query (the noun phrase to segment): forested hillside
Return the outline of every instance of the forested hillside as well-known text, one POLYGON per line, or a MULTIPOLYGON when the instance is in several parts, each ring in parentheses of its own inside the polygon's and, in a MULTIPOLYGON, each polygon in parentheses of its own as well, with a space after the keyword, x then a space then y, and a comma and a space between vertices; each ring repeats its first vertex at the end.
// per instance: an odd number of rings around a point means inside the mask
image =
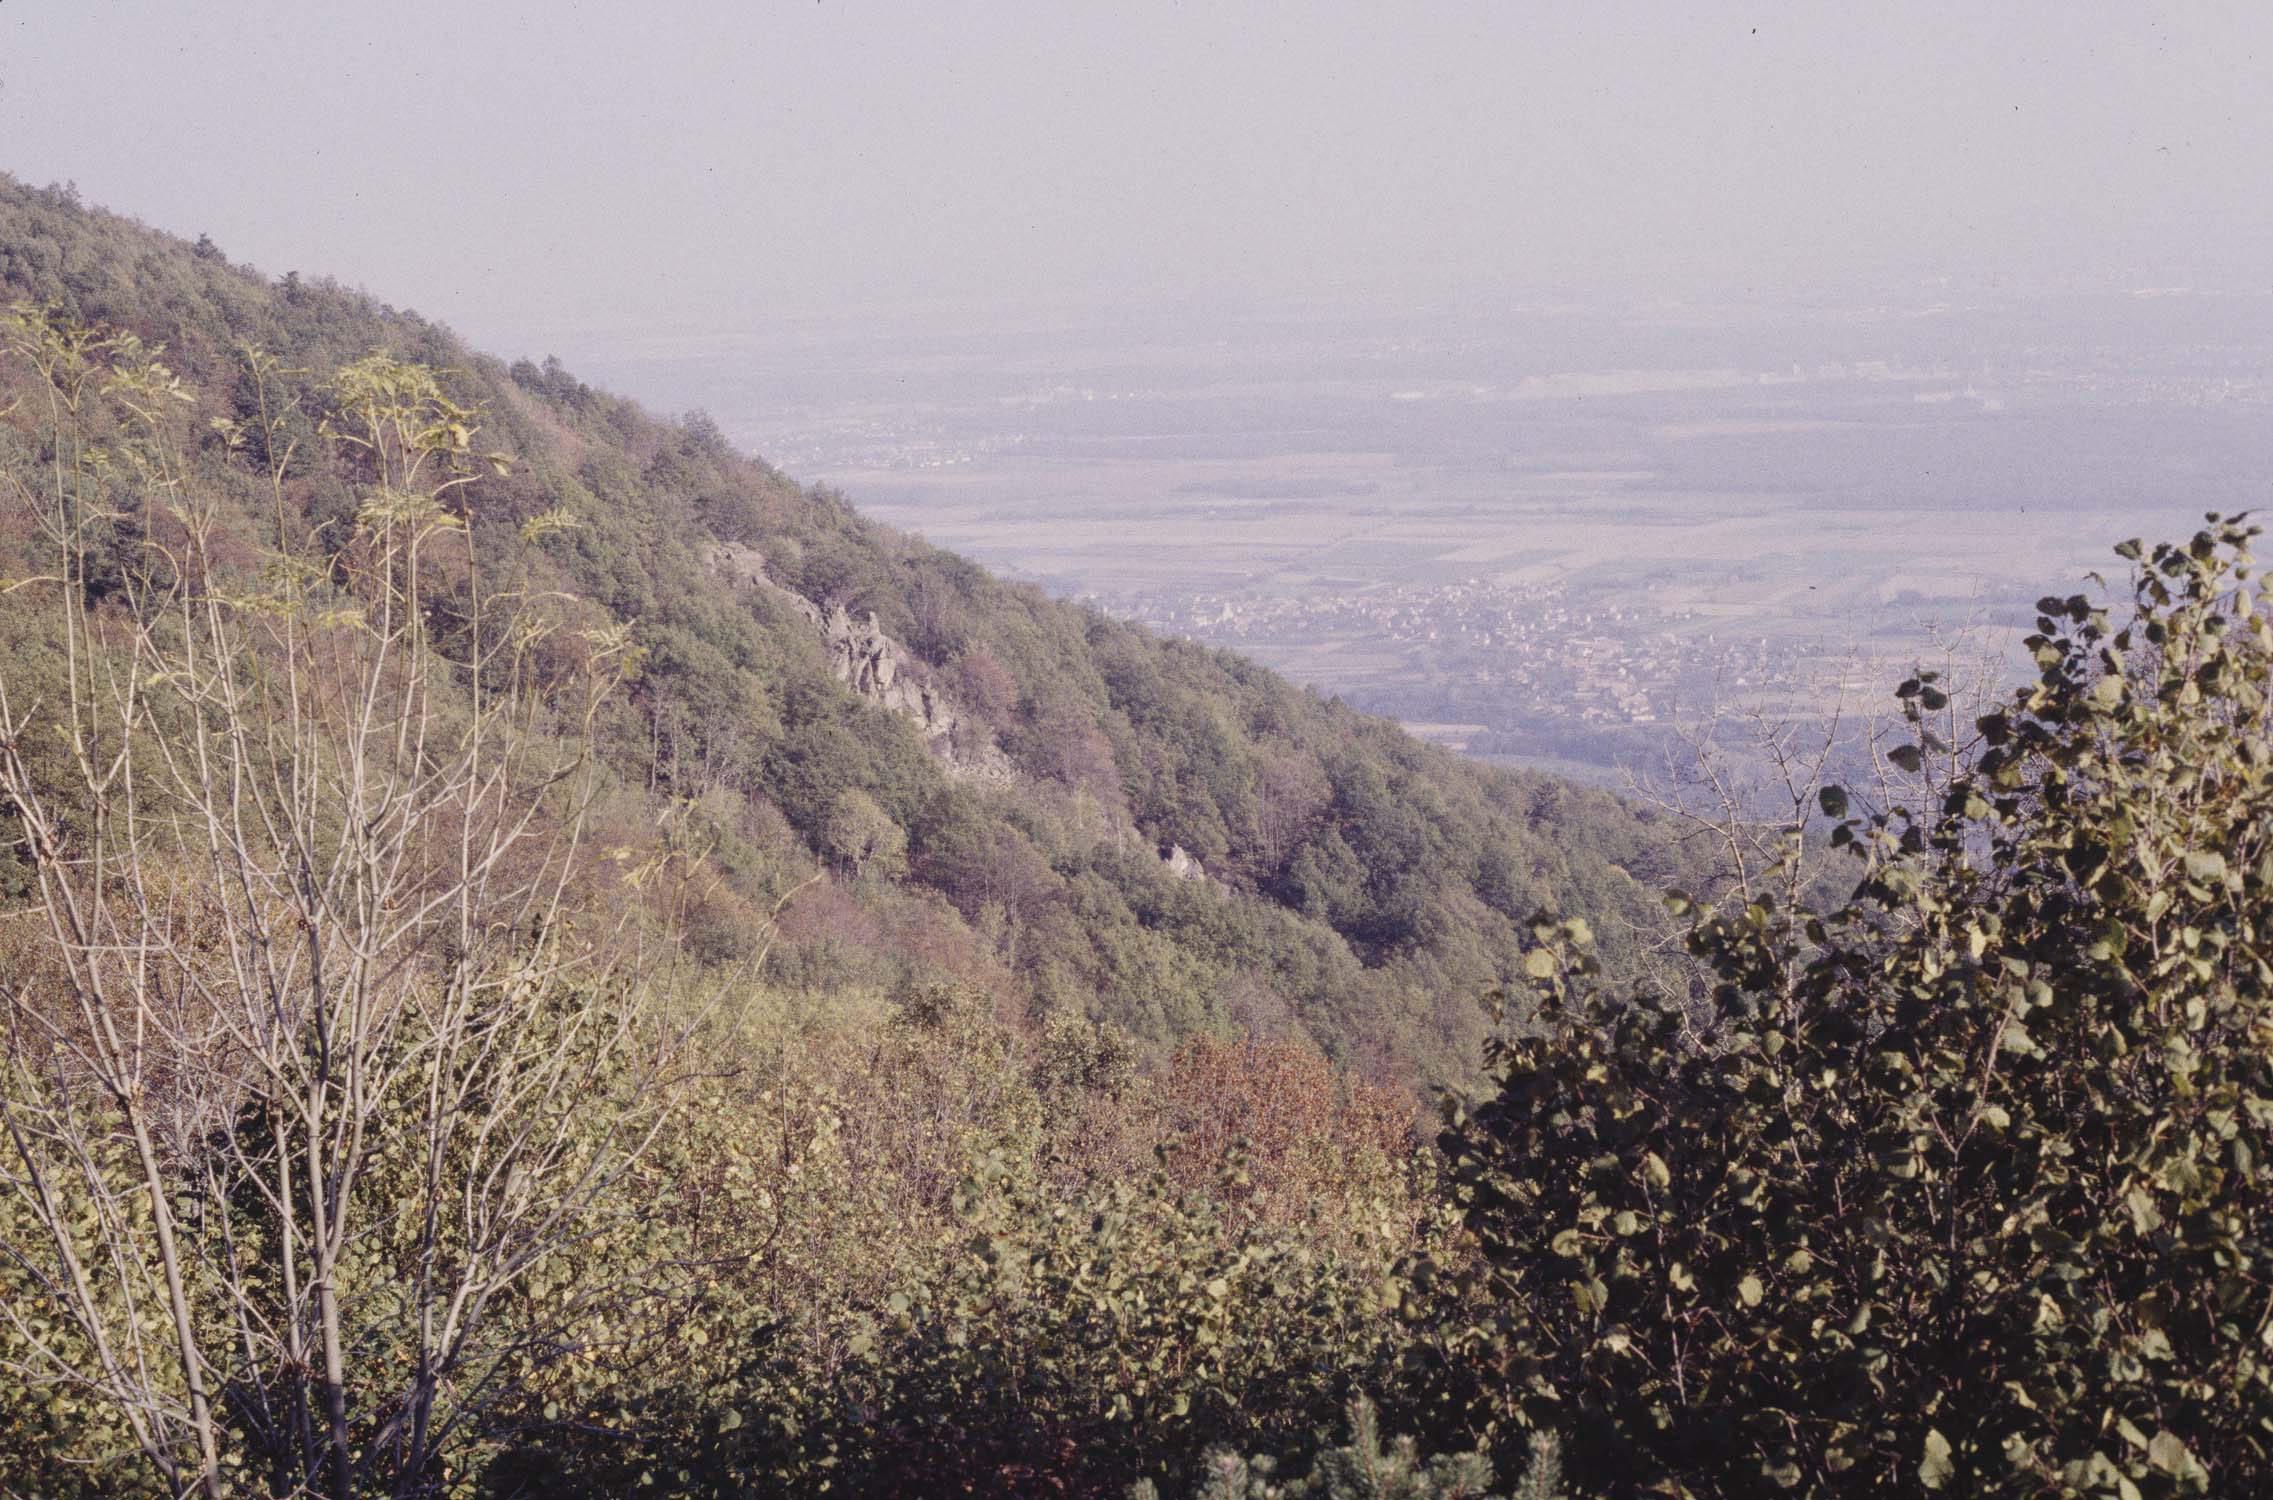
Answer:
MULTIPOLYGON (((639 663, 597 729, 623 837, 672 808, 676 838, 704 848, 719 879, 698 897, 688 941, 712 961, 749 956, 782 899, 770 977, 812 993, 900 994, 943 980, 985 991, 1005 1016, 1111 1022, 1154 1056, 1195 1032, 1299 1033, 1375 1076, 1439 1081, 1468 1075, 1486 1032, 1478 997, 1512 978, 1520 921, 1540 906, 1591 914, 1614 966, 1630 968, 1663 921, 1655 893, 1680 875, 1667 827, 1604 793, 1465 763, 1233 656, 1170 640, 991 577, 967 561, 861 519, 849 500, 734 452, 702 415, 669 421, 581 383, 554 361, 505 363, 466 348, 444 328, 314 277, 265 275, 73 199, 0 178, 0 302, 23 301, 158 345, 204 414, 190 453, 247 500, 230 526, 253 548, 275 524, 253 508, 251 476, 283 457, 284 502, 337 547, 356 505, 314 399, 342 366, 377 350, 434 367, 503 463, 453 493, 477 544, 539 589, 570 597, 582 624, 628 622, 639 663), (274 455, 258 419, 262 399, 284 415, 274 455), (273 360, 257 390, 247 352, 273 360)), ((30 572, 24 537, 0 538, 0 573, 30 572)), ((11 466, 36 459, 19 420, 0 438, 11 466)))
POLYGON ((1840 787, 1797 765, 1786 819, 1726 827, 1744 869, 1717 901, 1668 892, 1681 962, 1654 963, 1651 887, 1677 873, 1666 831, 1608 798, 1468 767, 1256 669, 1006 587, 729 451, 705 421, 661 422, 548 366, 488 362, 417 319, 8 184, 0 201, 0 1305, 0 1493, 61 1497, 870 1496, 1754 1497, 2260 1495, 2273 1466, 2273 630, 2246 520, 2216 516, 2183 543, 2123 545, 2129 588, 2039 600, 2032 680, 1974 712, 1930 669, 1897 686, 1872 786, 1840 787), (1426 1144, 1413 1082, 1475 1081, 1426 1144))

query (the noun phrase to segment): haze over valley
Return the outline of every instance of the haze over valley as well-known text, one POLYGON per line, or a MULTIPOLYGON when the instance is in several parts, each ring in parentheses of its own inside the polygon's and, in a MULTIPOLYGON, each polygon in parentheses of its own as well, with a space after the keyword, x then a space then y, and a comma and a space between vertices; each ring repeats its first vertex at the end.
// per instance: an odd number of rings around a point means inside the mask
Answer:
POLYGON ((1913 666, 1953 650, 2008 662, 2045 589, 2079 587, 2125 536, 2176 532, 2207 511, 2250 507, 2273 449, 2273 293, 2214 282, 2200 286, 1914 286, 1868 298, 1764 296, 1719 303, 1580 301, 1352 308, 1325 301, 1201 308, 1058 309, 1023 320, 924 312, 805 319, 750 331, 588 340, 574 362, 661 406, 708 411, 732 439, 845 493, 870 514, 1065 595, 1250 656, 1457 747, 1598 777, 1661 757, 1669 729, 1752 707, 1799 718, 1878 698, 1913 666))

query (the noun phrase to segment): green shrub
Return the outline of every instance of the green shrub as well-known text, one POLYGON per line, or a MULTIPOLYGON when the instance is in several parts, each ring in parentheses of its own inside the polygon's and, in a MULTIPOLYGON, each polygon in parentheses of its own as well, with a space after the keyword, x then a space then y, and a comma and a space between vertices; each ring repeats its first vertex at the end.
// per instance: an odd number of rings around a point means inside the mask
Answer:
POLYGON ((1925 798, 1867 809, 1839 787, 1823 791, 1833 843, 1856 853, 1860 884, 1836 910, 1704 910, 1690 940, 1717 977, 1712 1016, 1699 1027, 1673 1005, 1614 998, 1591 978, 1582 924, 1541 921, 1530 966, 1546 999, 1540 1030, 1494 1048, 1498 1094, 1444 1136, 1481 1256, 1473 1318, 1445 1339, 1449 1365, 1505 1448, 1525 1425, 1565 1429, 1577 1473, 1617 1494, 2247 1495, 2273 1487, 2273 967, 2273 736, 2267 722, 2273 627, 2252 593, 2247 527, 2216 519, 2189 543, 2139 555, 2133 603, 2120 623, 2082 597, 2044 600, 2032 649, 2041 674, 1953 750, 1945 693, 1930 679, 1903 684, 1914 737, 1889 757, 1906 772, 1953 766, 1925 798))
MULTIPOLYGON (((1279 1465, 1268 1459, 1246 1459, 1225 1448, 1208 1455, 1204 1481, 1193 1493, 1194 1500, 1493 1500, 1485 1492, 1492 1482, 1491 1463, 1478 1451, 1423 1460, 1412 1437, 1397 1437, 1384 1445, 1380 1435, 1377 1410, 1361 1395, 1348 1408, 1349 1443, 1320 1453, 1303 1477, 1274 1482, 1279 1465)), ((1558 1446, 1547 1434, 1533 1434, 1529 1463, 1508 1500, 1563 1500, 1558 1446)), ((1158 1500, 1158 1490, 1149 1480, 1133 1487, 1130 1500, 1158 1500)))

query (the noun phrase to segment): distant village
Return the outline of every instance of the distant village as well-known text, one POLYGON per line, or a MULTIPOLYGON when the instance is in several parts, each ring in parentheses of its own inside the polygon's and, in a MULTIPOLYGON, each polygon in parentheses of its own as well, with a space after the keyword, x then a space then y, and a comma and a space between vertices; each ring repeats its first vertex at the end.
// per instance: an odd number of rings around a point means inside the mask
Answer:
POLYGON ((1916 638, 1828 641, 1795 634, 1768 634, 1694 611, 1585 599, 1565 585, 1505 585, 1474 578, 1442 585, 1382 584, 1352 592, 1230 596, 1218 593, 1094 596, 1100 606, 1169 632, 1245 653, 1357 704, 1404 718, 1414 730, 1460 751, 1551 750, 1605 763, 1653 745, 1676 723, 1697 726, 1742 709, 1810 719, 1867 694, 1884 694, 1915 663, 1916 638))

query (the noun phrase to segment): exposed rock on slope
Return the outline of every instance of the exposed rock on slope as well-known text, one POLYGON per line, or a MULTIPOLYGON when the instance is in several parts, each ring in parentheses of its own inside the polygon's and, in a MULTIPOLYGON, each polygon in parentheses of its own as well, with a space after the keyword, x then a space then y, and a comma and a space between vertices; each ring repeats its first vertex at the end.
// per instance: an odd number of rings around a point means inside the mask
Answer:
POLYGON ((954 774, 975 779, 1011 781, 1016 773, 992 737, 957 711, 943 691, 927 680, 928 665, 883 630, 874 610, 858 618, 840 602, 827 608, 769 579, 762 550, 744 544, 724 541, 710 549, 712 566, 743 587, 763 589, 789 602, 819 633, 828 650, 832 674, 862 698, 910 719, 931 749, 954 774))
POLYGON ((873 610, 856 619, 841 603, 827 609, 820 628, 830 649, 833 674, 863 697, 912 719, 928 741, 947 744, 961 721, 942 693, 903 668, 910 658, 903 648, 883 631, 873 610))

